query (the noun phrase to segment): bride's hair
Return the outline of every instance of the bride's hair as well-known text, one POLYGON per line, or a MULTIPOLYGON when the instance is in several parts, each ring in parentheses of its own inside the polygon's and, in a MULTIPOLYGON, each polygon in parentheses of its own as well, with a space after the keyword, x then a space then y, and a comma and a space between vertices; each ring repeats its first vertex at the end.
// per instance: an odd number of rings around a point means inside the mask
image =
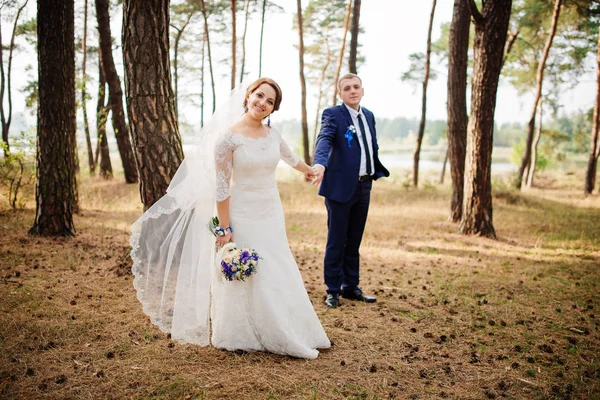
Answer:
POLYGON ((250 95, 263 84, 267 84, 275 90, 276 94, 274 105, 273 112, 278 110, 282 100, 282 91, 279 85, 273 80, 269 78, 264 77, 257 80, 250 84, 247 90, 243 105, 245 107, 247 104, 247 100, 250 95))

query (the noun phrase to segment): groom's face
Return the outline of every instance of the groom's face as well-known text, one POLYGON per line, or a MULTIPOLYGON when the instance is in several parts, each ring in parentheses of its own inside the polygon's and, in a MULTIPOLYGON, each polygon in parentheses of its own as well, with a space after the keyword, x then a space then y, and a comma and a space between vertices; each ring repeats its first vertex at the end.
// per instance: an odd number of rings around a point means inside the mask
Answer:
POLYGON ((355 77, 349 79, 345 79, 340 82, 340 96, 343 102, 348 106, 358 110, 360 102, 364 94, 364 91, 360 79, 355 77))

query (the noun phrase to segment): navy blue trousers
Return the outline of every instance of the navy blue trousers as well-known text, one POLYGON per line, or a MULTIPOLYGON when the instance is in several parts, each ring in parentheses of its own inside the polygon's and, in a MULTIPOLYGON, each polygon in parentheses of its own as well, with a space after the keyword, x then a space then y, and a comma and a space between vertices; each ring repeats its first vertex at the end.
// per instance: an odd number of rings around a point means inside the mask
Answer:
POLYGON ((326 198, 325 203, 328 214, 328 234, 324 262, 324 277, 327 288, 327 293, 339 293, 346 290, 350 291, 358 287, 359 281, 359 249, 366 223, 370 200, 370 194, 372 186, 372 180, 358 182, 355 192, 348 202, 338 202, 326 198))

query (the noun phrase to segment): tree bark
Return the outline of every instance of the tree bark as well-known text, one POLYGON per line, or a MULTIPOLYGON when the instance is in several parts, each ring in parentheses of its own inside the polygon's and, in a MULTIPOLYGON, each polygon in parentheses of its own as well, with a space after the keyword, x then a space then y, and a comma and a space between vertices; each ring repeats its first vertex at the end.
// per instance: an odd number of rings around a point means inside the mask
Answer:
POLYGON ((505 46, 504 51, 503 62, 503 66, 514 45, 517 39, 520 32, 521 31, 517 28, 514 32, 510 31, 507 33, 508 37, 505 46))
POLYGON ((456 223, 460 221, 462 216, 467 129, 468 118, 467 113, 467 77, 470 19, 470 15, 467 0, 455 0, 452 20, 449 35, 448 64, 448 75, 447 86, 448 90, 447 113, 448 156, 450 163, 450 171, 452 183, 452 193, 449 220, 456 223))
POLYGON ((320 119, 320 115, 322 100, 324 96, 324 92, 323 83, 325 82, 326 76, 327 71, 331 62, 332 55, 329 46, 327 46, 327 52, 326 61, 321 69, 318 81, 316 86, 318 87, 317 107, 315 115, 313 135, 312 138, 312 152, 314 155, 314 149, 316 144, 316 140, 318 132, 318 128, 320 119))
POLYGON ((311 164, 309 151, 308 136, 307 107, 306 103, 307 99, 306 86, 306 82, 304 74, 304 55, 303 26, 302 9, 301 0, 297 0, 297 19, 299 39, 299 68, 301 88, 302 126, 302 132, 304 156, 304 161, 309 165, 311 164))
POLYGON ((212 111, 214 113, 216 106, 216 93, 214 76, 212 59, 210 42, 208 20, 208 16, 207 14, 205 0, 200 0, 201 10, 203 15, 204 23, 204 33, 206 42, 208 57, 210 75, 211 79, 212 95, 212 100, 213 104, 212 111))
POLYGON ((349 69, 350 73, 357 74, 357 58, 358 42, 358 38, 360 27, 360 14, 361 0, 354 0, 352 19, 351 39, 350 44, 349 65, 349 69))
POLYGON ((138 170, 136 166, 134 151, 132 147, 129 130, 125 118, 125 112, 123 106, 123 93, 120 79, 115 66, 112 51, 112 44, 109 15, 109 0, 95 0, 99 35, 100 41, 100 50, 102 54, 102 63, 105 75, 109 88, 110 109, 112 117, 112 122, 124 170, 125 180, 128 183, 134 183, 138 182, 138 170))
POLYGON ((338 81, 340 77, 340 73, 343 61, 345 50, 346 40, 347 34, 349 27, 350 17, 352 10, 352 6, 353 0, 348 0, 344 22, 344 29, 340 51, 337 61, 333 82, 334 88, 333 96, 331 105, 333 106, 337 103, 338 87, 338 81))
POLYGON ((422 113, 417 138, 416 147, 413 156, 413 186, 417 188, 418 184, 419 165, 420 153, 425 128, 426 118, 427 90, 430 73, 431 53, 431 38, 434 15, 435 16, 436 0, 433 0, 429 23, 426 52, 424 77, 422 89, 422 113))
POLYGON ((531 161, 528 169, 527 170, 527 175, 526 182, 528 187, 531 188, 533 184, 534 177, 536 169, 537 157, 537 152, 539 143, 541 139, 542 134, 543 114, 543 109, 542 98, 541 98, 538 106, 539 112, 539 117, 538 128, 534 140, 532 144, 532 152, 531 161))
POLYGON ((586 176, 584 190, 585 194, 591 194, 594 190, 596 178, 598 161, 600 154, 600 144, 599 140, 600 120, 600 32, 598 38, 597 69, 596 95, 596 99, 593 116, 593 127, 591 135, 591 144, 590 155, 586 172, 586 176))
POLYGON ((485 2, 481 14, 478 10, 474 0, 469 0, 469 8, 475 22, 474 61, 472 82, 471 103, 467 134, 467 146, 463 209, 459 230, 462 234, 474 234, 491 238, 496 238, 492 215, 491 170, 491 162, 493 138, 493 127, 498 83, 502 65, 504 48, 511 11, 512 0, 489 0, 485 2))
POLYGON ((106 127, 109 109, 106 103, 106 80, 102 66, 102 58, 100 53, 99 60, 99 77, 98 94, 96 112, 97 144, 97 150, 99 161, 100 176, 106 179, 111 179, 113 175, 112 165, 110 157, 109 149, 106 132, 106 127))
POLYGON ((240 73, 240 78, 239 82, 241 83, 243 81, 245 72, 246 46, 245 42, 246 42, 247 29, 249 14, 249 4, 250 0, 244 0, 244 26, 241 45, 242 49, 242 55, 240 73))
POLYGON ((94 154, 92 146, 87 113, 87 87, 86 89, 87 79, 86 67, 87 61, 87 32, 88 10, 88 0, 84 0, 84 21, 82 45, 82 54, 83 52, 82 66, 81 101, 83 116, 84 129, 88 154, 88 163, 90 170, 90 174, 94 175, 95 171, 94 154))
POLYGON ((203 34, 202 42, 201 59, 201 64, 200 83, 201 87, 200 100, 200 127, 203 127, 204 123, 204 103, 205 105, 204 96, 204 91, 205 85, 204 87, 205 69, 205 52, 206 40, 203 34))
POLYGON ((231 48, 232 52, 231 73, 231 87, 232 91, 235 87, 236 79, 236 58, 237 54, 236 44, 237 40, 236 27, 237 1, 237 0, 231 0, 232 24, 232 37, 231 48))
MULTIPOLYGON (((3 59, 3 50, 1 31, 0 34, 0 114, 0 119, 2 127, 2 140, 5 144, 4 152, 5 158, 8 154, 9 150, 9 132, 12 119, 12 90, 11 85, 12 79, 12 62, 14 46, 14 41, 16 36, 16 32, 20 15, 27 4, 29 0, 26 0, 22 6, 18 9, 13 26, 10 43, 8 48, 9 52, 7 70, 5 75, 3 59), (4 99, 5 89, 6 92, 8 104, 8 108, 5 112, 4 105, 4 99)), ((1 27, 1 20, 0 22, 0 29, 1 27)))
POLYGON ((76 124, 75 119, 75 60, 74 37, 74 2, 62 0, 37 0, 38 89, 39 93, 37 134, 36 203, 36 216, 30 234, 45 236, 75 236, 73 214, 76 208, 75 141, 76 124))
POLYGON ((147 0, 143 2, 136 0, 124 0, 123 38, 123 53, 127 81, 126 92, 127 104, 130 117, 132 135, 136 150, 137 163, 140 173, 140 195, 146 210, 163 196, 172 178, 183 159, 182 146, 175 113, 174 96, 170 79, 169 40, 169 0, 147 0))
POLYGON ((532 149, 535 127, 535 122, 537 111, 537 107, 542 94, 542 88, 545 66, 556 31, 562 0, 555 0, 555 4, 553 13, 551 29, 542 54, 538 68, 536 78, 536 90, 532 109, 530 119, 528 123, 528 130, 524 152, 519 170, 518 172, 516 184, 517 189, 521 188, 525 170, 530 167, 532 149))
POLYGON ((447 163, 448 163, 449 153, 448 149, 446 150, 444 159, 440 176, 439 183, 441 185, 443 185, 444 181, 445 174, 447 163))
POLYGON ((261 18, 260 44, 259 49, 259 69, 258 76, 261 77, 262 75, 262 65, 263 43, 264 29, 265 21, 265 17, 267 0, 263 0, 261 18))

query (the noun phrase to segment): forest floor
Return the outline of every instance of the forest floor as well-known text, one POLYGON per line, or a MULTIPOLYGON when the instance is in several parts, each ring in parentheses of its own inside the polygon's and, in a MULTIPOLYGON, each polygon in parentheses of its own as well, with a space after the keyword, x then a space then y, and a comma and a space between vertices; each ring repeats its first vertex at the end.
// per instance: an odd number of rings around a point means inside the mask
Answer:
POLYGON ((334 345, 311 361, 264 353, 241 354, 174 342, 145 317, 133 287, 128 254, 129 225, 142 213, 137 185, 124 185, 119 177, 106 183, 98 178, 84 178, 80 185, 81 213, 75 217, 77 236, 69 239, 31 237, 27 233, 36 212, 31 201, 22 211, 0 211, 0 398, 7 399, 314 399, 600 399, 600 196, 581 195, 582 173, 561 179, 546 175, 538 180, 540 187, 521 193, 509 189, 499 180, 495 180, 493 220, 499 240, 459 235, 455 224, 447 222, 450 188, 425 182, 419 190, 409 189, 399 181, 376 182, 362 250, 362 289, 379 297, 374 305, 346 301, 337 309, 325 309, 322 264, 326 230, 325 207, 315 188, 299 180, 280 182, 290 243, 316 311, 334 345))

